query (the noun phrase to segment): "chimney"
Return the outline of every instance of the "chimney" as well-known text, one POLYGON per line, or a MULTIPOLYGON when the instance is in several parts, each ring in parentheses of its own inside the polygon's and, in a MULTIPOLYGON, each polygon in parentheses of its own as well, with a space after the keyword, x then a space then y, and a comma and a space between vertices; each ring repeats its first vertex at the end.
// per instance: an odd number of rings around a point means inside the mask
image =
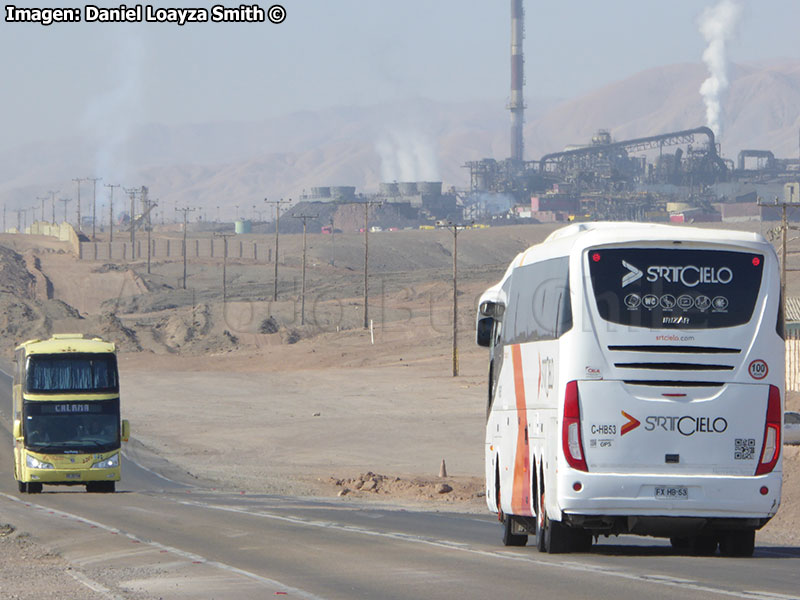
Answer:
POLYGON ((508 107, 511 112, 511 152, 510 156, 512 160, 522 161, 524 153, 523 133, 524 115, 524 100, 523 95, 524 73, 523 43, 524 35, 524 17, 523 0, 511 0, 511 84, 510 99, 508 107))

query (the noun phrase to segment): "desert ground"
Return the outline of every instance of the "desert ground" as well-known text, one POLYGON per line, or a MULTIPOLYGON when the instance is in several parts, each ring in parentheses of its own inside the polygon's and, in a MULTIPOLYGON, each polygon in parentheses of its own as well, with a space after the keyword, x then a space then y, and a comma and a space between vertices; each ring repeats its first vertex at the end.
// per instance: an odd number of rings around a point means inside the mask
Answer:
MULTIPOLYGON (((464 231, 458 237, 458 377, 452 375, 452 233, 445 230, 385 232, 370 234, 369 330, 363 327, 363 234, 310 235, 304 309, 301 294, 302 235, 281 235, 278 300, 273 300, 273 265, 228 260, 224 303, 221 259, 189 262, 186 290, 181 259, 147 264, 77 260, 60 242, 29 236, 0 235, 1 332, 7 359, 16 341, 67 331, 94 333, 119 343, 124 417, 130 419, 134 436, 127 453, 160 458, 167 469, 222 489, 332 497, 341 502, 371 500, 434 510, 486 511, 483 493, 483 453, 487 352, 474 344, 474 314, 479 293, 499 279, 513 255, 547 236, 556 226, 528 225, 464 231), (448 477, 438 477, 444 459, 448 477)), ((800 447, 784 447, 784 491, 781 511, 758 536, 760 540, 788 544, 800 544, 800 447)), ((800 395, 788 394, 787 409, 800 410, 800 395)), ((789 295, 800 295, 800 277, 789 280, 789 295)), ((755 223, 749 229, 765 231, 770 226, 755 223)))

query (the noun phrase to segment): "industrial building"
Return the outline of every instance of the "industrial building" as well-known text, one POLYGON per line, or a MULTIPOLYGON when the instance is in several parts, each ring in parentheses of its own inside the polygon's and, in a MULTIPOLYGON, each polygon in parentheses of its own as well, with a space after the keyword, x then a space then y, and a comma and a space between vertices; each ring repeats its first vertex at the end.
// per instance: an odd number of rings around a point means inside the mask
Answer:
POLYGON ((617 141, 609 130, 600 129, 584 144, 574 145, 530 161, 524 158, 524 11, 523 0, 510 0, 511 45, 509 159, 485 158, 463 164, 469 173, 469 188, 442 193, 442 182, 382 182, 377 193, 357 196, 353 187, 317 187, 300 199, 303 203, 342 204, 369 201, 376 205, 376 219, 395 217, 399 224, 419 224, 441 220, 487 222, 553 222, 579 220, 628 220, 684 222, 762 220, 776 217, 775 202, 800 202, 800 196, 790 184, 800 181, 800 158, 778 158, 768 149, 743 149, 735 160, 724 158, 714 132, 707 126, 617 141))

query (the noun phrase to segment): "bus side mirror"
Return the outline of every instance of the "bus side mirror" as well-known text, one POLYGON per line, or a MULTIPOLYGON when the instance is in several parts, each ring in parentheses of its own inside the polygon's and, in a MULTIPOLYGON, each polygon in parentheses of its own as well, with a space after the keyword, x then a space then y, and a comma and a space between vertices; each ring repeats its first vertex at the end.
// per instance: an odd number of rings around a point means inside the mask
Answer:
POLYGON ((13 437, 17 440, 21 440, 22 436, 22 425, 21 421, 17 419, 13 423, 13 437))
POLYGON ((476 341, 479 346, 488 347, 491 345, 492 332, 494 320, 490 317, 485 317, 477 320, 476 337, 476 341))
POLYGON ((505 309, 505 305, 499 302, 489 301, 483 301, 479 307, 479 311, 482 316, 492 317, 496 319, 501 319, 504 314, 505 309))
POLYGON ((130 437, 130 424, 128 420, 122 420, 122 429, 121 438, 123 442, 128 442, 130 437))

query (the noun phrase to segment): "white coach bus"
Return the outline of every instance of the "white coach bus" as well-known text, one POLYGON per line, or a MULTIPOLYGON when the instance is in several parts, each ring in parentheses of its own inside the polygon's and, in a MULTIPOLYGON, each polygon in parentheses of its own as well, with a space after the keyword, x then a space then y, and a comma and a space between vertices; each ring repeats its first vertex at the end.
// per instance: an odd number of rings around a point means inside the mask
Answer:
POLYGON ((674 548, 700 555, 751 556, 756 532, 775 514, 780 504, 782 472, 781 437, 784 391, 784 350, 779 267, 773 247, 759 234, 639 223, 592 223, 568 225, 516 257, 500 282, 481 295, 477 324, 477 343, 490 348, 489 385, 485 450, 487 504, 503 524, 505 545, 526 545, 528 534, 535 534, 539 550, 547 552, 585 551, 599 535, 635 534, 669 538, 674 548))

